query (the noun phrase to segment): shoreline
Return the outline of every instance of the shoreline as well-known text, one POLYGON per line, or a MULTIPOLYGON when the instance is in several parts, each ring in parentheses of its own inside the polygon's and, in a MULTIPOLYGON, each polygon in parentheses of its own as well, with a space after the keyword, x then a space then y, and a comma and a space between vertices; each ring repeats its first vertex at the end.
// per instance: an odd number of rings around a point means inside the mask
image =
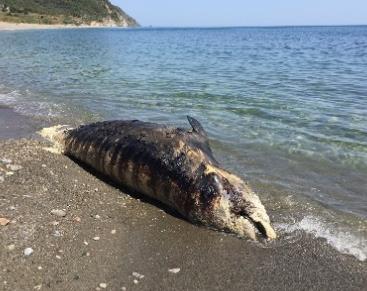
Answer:
POLYGON ((5 106, 0 103, 0 140, 14 139, 21 138, 30 138, 35 136, 35 132, 38 127, 32 119, 26 116, 20 114, 14 111, 11 107, 5 106))
POLYGON ((8 31, 29 30, 37 30, 58 29, 74 29, 81 28, 85 29, 90 28, 125 28, 127 27, 111 26, 88 25, 82 25, 78 26, 74 25, 52 24, 42 24, 22 23, 0 22, 0 31, 8 31))
POLYGON ((37 126, 31 126, 22 131, 27 120, 9 108, 0 106, 0 177, 0 216, 9 220, 7 226, 0 226, 0 239, 2 243, 0 255, 0 290, 94 290, 104 283, 112 290, 120 290, 124 287, 128 290, 197 290, 220 289, 237 290, 241 289, 264 290, 292 289, 345 290, 361 290, 367 283, 367 262, 360 262, 352 256, 339 253, 324 240, 303 232, 294 240, 279 239, 275 244, 263 245, 193 225, 164 211, 159 206, 127 194, 112 184, 96 177, 65 156, 53 154, 43 150, 47 143, 31 138, 37 126), (50 214, 53 209, 65 210, 66 216, 50 214), (33 254, 25 256, 23 252, 27 248, 32 248, 33 254), (11 129, 4 126, 1 118, 12 125, 11 129), (9 139, 5 133, 10 133, 18 139, 9 139), (176 274, 168 270, 179 270, 176 274))

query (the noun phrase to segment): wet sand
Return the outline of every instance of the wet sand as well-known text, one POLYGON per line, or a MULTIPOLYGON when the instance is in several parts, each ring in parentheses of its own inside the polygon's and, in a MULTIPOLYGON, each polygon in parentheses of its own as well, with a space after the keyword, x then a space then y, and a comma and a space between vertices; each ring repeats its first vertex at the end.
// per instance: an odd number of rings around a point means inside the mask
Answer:
MULTIPOLYGON (((267 247, 232 236, 195 226, 172 214, 164 211, 160 205, 127 194, 114 185, 96 177, 66 157, 47 152, 42 149, 47 143, 28 139, 14 140, 2 139, 0 143, 0 174, 4 179, 0 184, 0 216, 11 220, 7 226, 0 226, 0 290, 105 290, 99 284, 106 283, 108 290, 152 290, 363 290, 367 284, 367 263, 358 261, 355 257, 340 254, 322 240, 303 233, 297 241, 284 242, 267 247), (66 212, 65 218, 51 214, 53 209, 60 209, 66 212), (29 247, 35 251, 29 256, 25 256, 22 251, 29 247), (180 268, 178 273, 169 272, 174 268, 180 268)), ((3 110, 0 114, 0 136, 9 131, 3 129, 3 110)), ((17 118, 9 110, 7 118, 17 118)), ((10 131, 17 131, 15 124, 10 131)), ((13 132, 14 137, 22 136, 13 132)))
POLYGON ((0 139, 18 138, 25 137, 34 137, 35 135, 34 133, 37 129, 36 123, 32 119, 22 115, 15 112, 10 108, 0 104, 0 139))

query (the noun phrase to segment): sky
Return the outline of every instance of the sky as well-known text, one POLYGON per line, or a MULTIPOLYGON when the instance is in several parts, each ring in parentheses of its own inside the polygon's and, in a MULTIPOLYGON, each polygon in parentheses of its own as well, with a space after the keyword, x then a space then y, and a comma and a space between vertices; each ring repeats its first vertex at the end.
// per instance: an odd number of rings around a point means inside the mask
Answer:
POLYGON ((367 0, 111 0, 112 3, 119 6, 126 12, 133 17, 143 26, 166 26, 170 27, 203 26, 267 26, 290 25, 337 25, 360 24, 367 24, 367 0))

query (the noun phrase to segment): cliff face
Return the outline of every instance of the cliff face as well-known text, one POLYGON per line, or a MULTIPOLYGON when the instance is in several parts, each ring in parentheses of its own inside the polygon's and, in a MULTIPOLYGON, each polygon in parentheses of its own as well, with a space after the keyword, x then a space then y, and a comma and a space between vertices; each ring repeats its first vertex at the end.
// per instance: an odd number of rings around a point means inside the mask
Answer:
POLYGON ((110 26, 133 27, 139 26, 136 20, 129 16, 120 8, 112 4, 107 0, 0 0, 0 21, 30 23, 53 24, 66 24, 81 25, 104 26, 110 26))

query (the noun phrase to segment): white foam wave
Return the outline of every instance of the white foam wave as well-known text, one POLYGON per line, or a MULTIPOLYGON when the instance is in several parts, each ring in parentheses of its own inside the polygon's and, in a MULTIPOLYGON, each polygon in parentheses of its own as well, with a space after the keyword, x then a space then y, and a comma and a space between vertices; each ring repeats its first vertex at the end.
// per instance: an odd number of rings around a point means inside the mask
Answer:
POLYGON ((4 90, 4 87, 0 87, 0 103, 11 107, 17 112, 23 115, 29 116, 58 117, 63 111, 62 106, 45 101, 39 101, 33 100, 30 92, 28 91, 21 93, 15 90, 4 90))
POLYGON ((340 252, 344 254, 352 255, 361 261, 365 261, 367 258, 367 239, 365 235, 361 234, 351 233, 346 227, 336 226, 331 223, 320 221, 322 219, 311 216, 306 216, 301 220, 292 225, 286 224, 278 224, 277 228, 286 232, 287 233, 291 233, 300 230, 310 233, 317 237, 326 239, 327 243, 340 252))

